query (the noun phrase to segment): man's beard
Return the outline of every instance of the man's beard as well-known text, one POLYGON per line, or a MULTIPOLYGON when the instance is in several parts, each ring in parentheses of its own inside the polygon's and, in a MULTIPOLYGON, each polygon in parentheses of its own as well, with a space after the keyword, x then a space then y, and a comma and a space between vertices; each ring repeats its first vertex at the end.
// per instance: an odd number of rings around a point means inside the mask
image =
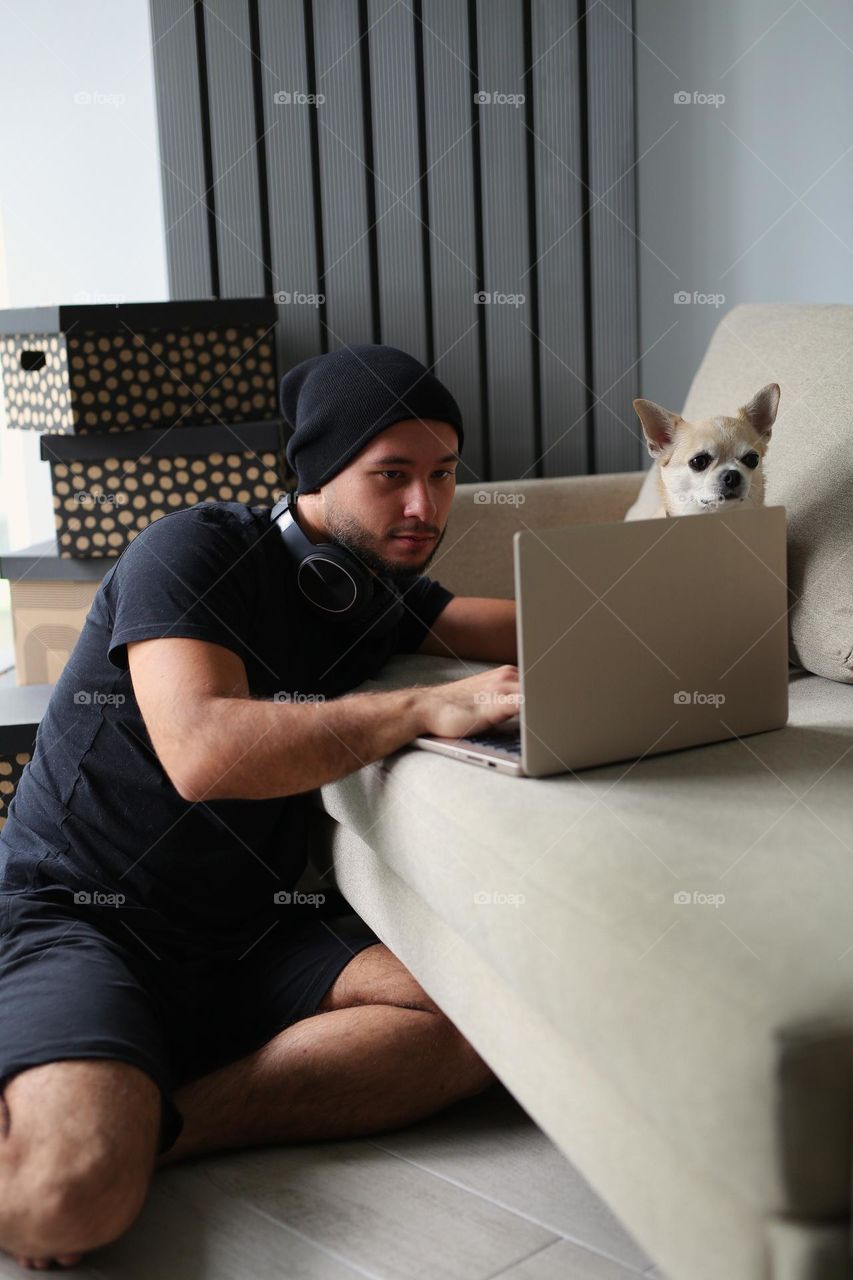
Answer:
POLYGON ((416 567, 412 568, 394 561, 387 560, 374 549, 374 537, 352 515, 341 515, 328 507, 324 514, 324 522, 327 533, 333 541, 343 546, 357 557, 368 569, 389 579, 401 590, 409 586, 416 578, 424 573, 434 557, 446 533, 446 527, 431 545, 432 549, 426 560, 416 567))

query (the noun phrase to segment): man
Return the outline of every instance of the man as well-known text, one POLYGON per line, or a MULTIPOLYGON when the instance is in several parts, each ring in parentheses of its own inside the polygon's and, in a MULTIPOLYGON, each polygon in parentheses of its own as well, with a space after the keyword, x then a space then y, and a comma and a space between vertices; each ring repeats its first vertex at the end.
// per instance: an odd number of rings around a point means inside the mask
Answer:
POLYGON ((28 1265, 69 1264, 123 1233, 141 1210, 154 1167, 205 1152, 266 1143, 360 1136, 413 1121, 486 1087, 495 1079, 487 1066, 396 957, 365 925, 347 940, 314 911, 287 902, 307 862, 304 832, 308 792, 385 756, 425 731, 451 736, 494 725, 517 711, 514 602, 458 597, 422 574, 443 540, 463 437, 461 414, 449 391, 415 359, 392 347, 357 346, 305 361, 282 379, 282 412, 293 430, 286 455, 298 478, 295 524, 311 545, 333 544, 373 592, 352 623, 317 606, 314 575, 270 511, 233 502, 205 503, 161 517, 136 537, 108 572, 50 702, 1 838, 0 911, 0 1246, 28 1265), (380 668, 391 652, 418 651, 506 662, 489 673, 439 686, 343 696, 380 668))

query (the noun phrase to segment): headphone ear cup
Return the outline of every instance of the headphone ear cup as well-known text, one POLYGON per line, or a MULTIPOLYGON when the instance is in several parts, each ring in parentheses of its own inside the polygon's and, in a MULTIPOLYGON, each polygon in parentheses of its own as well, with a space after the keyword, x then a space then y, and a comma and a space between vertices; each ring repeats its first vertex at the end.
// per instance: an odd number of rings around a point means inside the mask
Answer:
POLYGON ((285 546, 295 567, 298 588, 306 600, 326 616, 347 624, 361 625, 374 612, 376 592, 374 576, 346 548, 334 543, 312 543, 302 530, 295 518, 295 498, 289 493, 271 509, 270 519, 278 524, 285 546))
POLYGON ((373 588, 369 576, 357 561, 340 548, 331 544, 314 544, 310 553, 300 558, 297 568, 297 583, 302 594, 317 608, 330 615, 351 618, 359 616, 368 608, 373 597, 373 588))

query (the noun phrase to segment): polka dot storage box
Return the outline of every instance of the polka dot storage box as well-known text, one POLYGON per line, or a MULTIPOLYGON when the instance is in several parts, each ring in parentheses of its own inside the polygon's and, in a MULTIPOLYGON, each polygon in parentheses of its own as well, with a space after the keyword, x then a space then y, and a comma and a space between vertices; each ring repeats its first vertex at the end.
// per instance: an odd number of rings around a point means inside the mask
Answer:
POLYGON ((39 724, 53 690, 53 685, 44 683, 21 688, 13 686, 0 686, 0 830, 4 826, 15 792, 25 768, 32 757, 39 724))
POLYGON ((272 419, 278 414, 275 351, 276 306, 271 298, 63 306, 0 311, 0 361, 8 427, 76 435, 129 432, 139 428, 189 427, 220 422, 246 422, 272 419))
POLYGON ((41 458, 50 464, 58 550, 61 558, 116 556, 150 523, 169 512, 208 500, 238 501, 251 505, 274 505, 283 490, 287 467, 284 451, 284 426, 278 421, 202 427, 155 429, 84 437, 49 434, 40 437, 41 458))

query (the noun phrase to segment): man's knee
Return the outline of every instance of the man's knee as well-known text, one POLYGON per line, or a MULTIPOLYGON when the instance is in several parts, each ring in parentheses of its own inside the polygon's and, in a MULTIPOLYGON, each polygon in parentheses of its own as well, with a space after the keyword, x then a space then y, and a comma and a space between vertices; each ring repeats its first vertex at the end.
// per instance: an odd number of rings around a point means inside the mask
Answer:
POLYGON ((485 1061, 451 1021, 442 1012, 438 1016, 446 1026, 446 1030, 457 1065, 456 1077, 458 1082, 460 1099, 482 1092, 497 1082, 498 1078, 485 1061))
POLYGON ((154 1162, 160 1110, 159 1090, 144 1072, 122 1063, 101 1060, 57 1062, 26 1070, 8 1080, 3 1091, 5 1124, 0 1128, 0 1246, 10 1252, 36 1257, 83 1252, 115 1240, 130 1226, 144 1204, 154 1162))
POLYGON ((112 1160, 94 1151, 81 1151, 75 1159, 64 1167, 49 1167, 41 1160, 17 1152, 0 1162, 0 1241, 5 1249, 16 1254, 40 1257, 89 1251, 118 1239, 138 1216, 146 1198, 149 1178, 146 1172, 116 1165, 112 1160))

